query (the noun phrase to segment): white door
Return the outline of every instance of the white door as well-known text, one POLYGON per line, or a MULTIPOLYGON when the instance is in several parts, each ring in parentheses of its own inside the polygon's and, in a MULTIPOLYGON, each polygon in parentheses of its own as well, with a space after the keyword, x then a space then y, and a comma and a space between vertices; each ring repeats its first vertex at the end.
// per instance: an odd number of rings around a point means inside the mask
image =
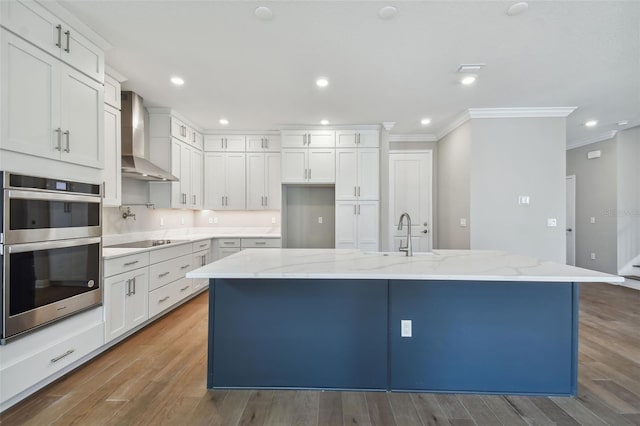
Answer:
POLYGON ((225 166, 226 172, 226 186, 227 190, 226 194, 225 208, 232 210, 242 210, 246 208, 246 176, 245 174, 246 166, 245 162, 246 158, 246 153, 227 153, 226 156, 225 166))
POLYGON ((247 209, 252 210, 264 209, 265 199, 265 154, 259 153, 246 153, 247 175, 247 195, 247 209))
POLYGON ((363 251, 379 251, 379 201, 359 201, 357 208, 357 247, 363 251))
POLYGON ((226 189, 225 164, 225 157, 223 153, 206 153, 204 160, 204 208, 214 210, 223 208, 226 189))
POLYGON ((104 162, 103 179, 104 183, 103 206, 121 206, 121 119, 119 110, 105 103, 104 108, 104 162))
POLYGON ((314 183, 335 183, 335 149, 320 149, 310 148, 308 152, 308 181, 314 183))
POLYGON ((265 155, 265 191, 266 203, 265 208, 275 210, 281 210, 281 162, 279 153, 269 153, 265 155))
POLYGON ((281 159, 282 163, 281 178, 282 183, 302 183, 306 182, 307 170, 307 163, 308 149, 282 149, 281 159))
POLYGON ((129 277, 133 280, 131 287, 132 292, 126 300, 126 309, 128 328, 129 329, 133 328, 146 321, 149 317, 148 304, 149 283, 148 268, 143 268, 132 272, 129 277))
POLYGON ((202 208, 203 199, 202 186, 203 160, 202 152, 196 149, 191 149, 191 176, 190 180, 191 188, 191 197, 192 207, 198 209, 202 208))
POLYGON ((335 206, 335 248, 357 248, 357 205, 356 201, 336 201, 335 206))
POLYGON ((371 149, 365 149, 357 148, 358 162, 357 170, 358 178, 358 185, 357 192, 359 200, 379 200, 379 149, 375 148, 371 149))
POLYGON ((566 260, 567 264, 575 266, 575 214, 576 192, 576 175, 566 176, 566 260))
POLYGON ((340 149, 336 150, 336 174, 335 197, 338 200, 355 200, 357 197, 358 175, 358 156, 357 151, 354 147, 353 149, 340 149))
POLYGON ((414 243, 414 251, 428 251, 432 249, 432 174, 432 150, 425 151, 391 151, 389 157, 389 245, 388 250, 394 250, 392 245, 396 237, 406 236, 407 229, 406 225, 401 232, 397 230, 399 217, 405 212, 410 215, 412 222, 412 227, 411 231, 414 243))

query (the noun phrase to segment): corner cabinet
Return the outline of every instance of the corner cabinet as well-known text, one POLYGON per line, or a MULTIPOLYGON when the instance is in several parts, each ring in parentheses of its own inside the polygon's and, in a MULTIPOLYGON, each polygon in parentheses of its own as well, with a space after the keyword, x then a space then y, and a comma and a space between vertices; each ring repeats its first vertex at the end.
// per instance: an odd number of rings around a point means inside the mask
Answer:
POLYGON ((246 178, 245 174, 246 166, 246 154, 243 152, 206 152, 204 156, 204 171, 205 193, 204 208, 216 210, 242 210, 246 208, 246 202, 245 198, 246 190, 246 178))

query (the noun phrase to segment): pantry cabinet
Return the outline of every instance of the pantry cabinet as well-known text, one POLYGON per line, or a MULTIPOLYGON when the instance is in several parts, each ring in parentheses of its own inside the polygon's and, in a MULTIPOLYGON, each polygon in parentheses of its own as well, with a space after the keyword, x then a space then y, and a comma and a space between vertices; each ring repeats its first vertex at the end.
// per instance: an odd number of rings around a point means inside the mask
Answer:
POLYGON ((280 209, 281 205, 281 162, 279 153, 247 153, 246 158, 247 169, 246 192, 247 197, 246 208, 250 210, 271 209, 269 210, 280 209))
POLYGON ((246 205, 245 195, 246 191, 245 161, 246 153, 206 152, 204 160, 205 194, 204 206, 206 209, 219 210, 240 210, 245 209, 246 205))

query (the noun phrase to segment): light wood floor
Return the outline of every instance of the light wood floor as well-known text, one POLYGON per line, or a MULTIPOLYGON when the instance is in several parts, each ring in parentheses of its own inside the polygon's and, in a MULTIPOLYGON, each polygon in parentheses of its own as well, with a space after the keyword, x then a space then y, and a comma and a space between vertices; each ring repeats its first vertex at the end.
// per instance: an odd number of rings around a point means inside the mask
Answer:
POLYGON ((626 288, 606 285, 583 285, 581 291, 579 395, 575 398, 515 397, 465 395, 296 391, 207 391, 205 387, 207 295, 203 294, 74 372, 51 385, 1 415, 2 424, 55 425, 131 424, 168 425, 489 425, 640 425, 640 292, 626 288))

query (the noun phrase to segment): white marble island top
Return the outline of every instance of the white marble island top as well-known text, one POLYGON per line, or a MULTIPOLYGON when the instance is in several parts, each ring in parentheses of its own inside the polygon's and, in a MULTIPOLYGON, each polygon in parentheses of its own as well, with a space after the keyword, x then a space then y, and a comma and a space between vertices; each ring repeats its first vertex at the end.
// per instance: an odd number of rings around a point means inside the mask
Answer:
POLYGON ((248 249, 190 272, 186 276, 190 278, 273 278, 296 279, 380 279, 425 280, 480 281, 526 281, 549 282, 604 282, 615 283, 625 281, 621 277, 552 262, 541 261, 532 257, 510 254, 502 251, 484 250, 435 250, 431 253, 415 253, 413 257, 400 256, 399 253, 392 253, 387 256, 377 253, 364 253, 358 250, 346 249, 248 249))

